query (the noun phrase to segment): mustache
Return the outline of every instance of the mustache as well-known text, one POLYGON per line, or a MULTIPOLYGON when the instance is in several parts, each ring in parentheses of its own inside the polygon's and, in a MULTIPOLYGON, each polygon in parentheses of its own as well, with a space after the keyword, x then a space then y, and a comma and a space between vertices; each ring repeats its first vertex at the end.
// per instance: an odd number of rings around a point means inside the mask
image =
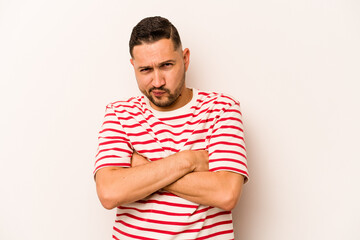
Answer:
POLYGON ((169 94, 170 94, 170 90, 166 88, 162 87, 157 88, 155 87, 154 87, 150 89, 149 92, 150 93, 154 90, 164 91, 168 93, 169 94))

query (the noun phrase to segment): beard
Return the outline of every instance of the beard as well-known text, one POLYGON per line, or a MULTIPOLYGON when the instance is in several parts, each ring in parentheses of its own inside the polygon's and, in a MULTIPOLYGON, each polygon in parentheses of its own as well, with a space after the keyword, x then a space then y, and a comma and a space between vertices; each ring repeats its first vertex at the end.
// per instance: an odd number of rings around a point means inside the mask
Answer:
POLYGON ((155 106, 165 108, 163 107, 168 107, 175 103, 181 94, 182 91, 185 83, 185 73, 180 83, 174 91, 173 93, 168 89, 162 86, 159 88, 151 88, 148 92, 144 91, 143 92, 144 95, 148 98, 150 102, 154 104, 155 106), (158 90, 165 91, 168 95, 168 96, 161 97, 167 99, 159 99, 155 97, 152 96, 151 93, 154 90, 158 90))

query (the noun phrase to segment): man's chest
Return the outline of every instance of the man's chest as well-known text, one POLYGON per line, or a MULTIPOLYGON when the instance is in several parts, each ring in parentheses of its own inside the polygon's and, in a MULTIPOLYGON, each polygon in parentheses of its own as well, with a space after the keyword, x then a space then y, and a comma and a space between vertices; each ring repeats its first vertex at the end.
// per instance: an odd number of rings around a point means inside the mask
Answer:
POLYGON ((120 121, 123 128, 127 135, 134 150, 135 151, 151 160, 157 160, 168 156, 180 151, 187 150, 195 150, 206 149, 208 144, 208 140, 217 117, 204 111, 201 113, 186 114, 179 117, 172 117, 159 119, 152 115, 140 115, 120 121))

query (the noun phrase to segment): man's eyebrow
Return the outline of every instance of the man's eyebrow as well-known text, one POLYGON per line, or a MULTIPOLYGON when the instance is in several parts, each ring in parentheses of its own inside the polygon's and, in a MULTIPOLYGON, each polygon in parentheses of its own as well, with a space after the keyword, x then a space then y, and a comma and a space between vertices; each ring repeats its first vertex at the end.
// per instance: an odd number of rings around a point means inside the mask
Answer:
POLYGON ((144 69, 153 68, 151 66, 139 66, 138 69, 144 69))
POLYGON ((170 59, 159 63, 158 66, 161 66, 167 63, 173 63, 177 62, 173 59, 170 59))
MULTIPOLYGON (((169 59, 164 61, 163 61, 157 64, 158 67, 163 65, 167 63, 173 63, 177 62, 173 59, 169 59)), ((150 68, 150 69, 154 67, 152 66, 148 66, 144 65, 146 66, 139 66, 138 69, 146 69, 150 68)))

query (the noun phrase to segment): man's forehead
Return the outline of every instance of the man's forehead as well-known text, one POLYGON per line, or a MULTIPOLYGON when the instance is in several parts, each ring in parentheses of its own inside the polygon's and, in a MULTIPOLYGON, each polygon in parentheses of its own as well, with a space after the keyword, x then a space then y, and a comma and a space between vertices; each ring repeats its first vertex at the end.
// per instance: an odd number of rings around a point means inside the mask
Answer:
POLYGON ((161 40, 151 43, 142 43, 144 44, 134 46, 133 51, 133 60, 138 62, 149 61, 155 61, 153 60, 160 61, 160 62, 165 61, 169 58, 174 58, 179 52, 179 51, 175 49, 173 43, 171 39, 161 39, 161 40))

